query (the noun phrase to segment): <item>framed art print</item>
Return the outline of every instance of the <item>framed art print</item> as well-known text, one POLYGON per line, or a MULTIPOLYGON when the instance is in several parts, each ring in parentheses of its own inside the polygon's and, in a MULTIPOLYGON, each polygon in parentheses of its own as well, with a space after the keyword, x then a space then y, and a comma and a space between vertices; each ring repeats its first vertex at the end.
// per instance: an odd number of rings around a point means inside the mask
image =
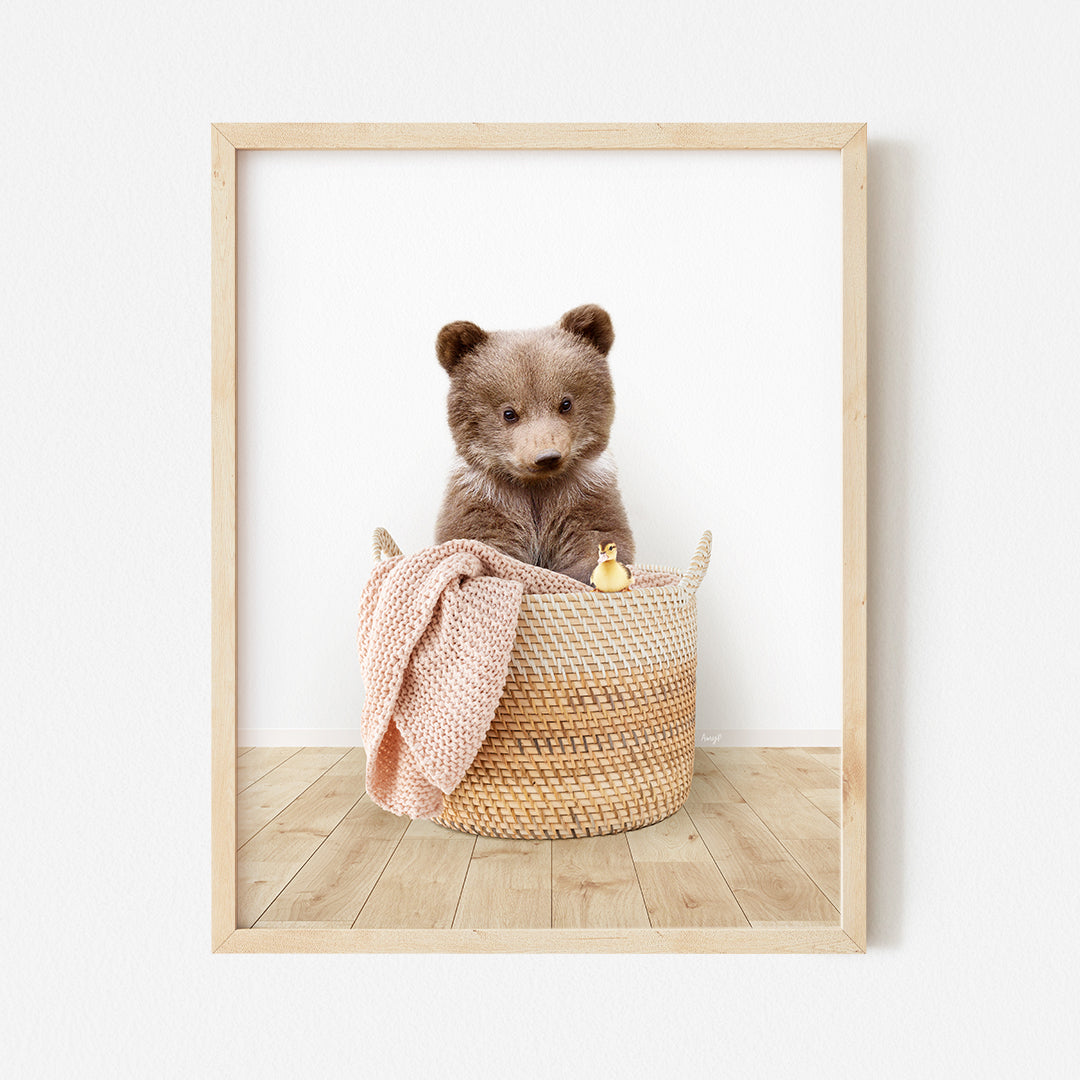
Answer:
POLYGON ((217 124, 212 126, 212 949, 222 952, 860 952, 866 948, 866 557, 867 127, 838 124, 217 124), (712 532, 711 563, 697 594, 696 749, 686 805, 648 827, 582 838, 504 839, 386 813, 367 793, 359 723, 364 691, 356 656, 356 607, 370 568, 371 532, 383 526, 406 552, 428 547, 454 449, 446 413, 447 378, 434 351, 439 328, 462 320, 491 331, 551 325, 583 305, 601 305, 615 329, 608 356, 617 404, 610 445, 637 547, 636 562, 687 569, 703 532, 712 532))

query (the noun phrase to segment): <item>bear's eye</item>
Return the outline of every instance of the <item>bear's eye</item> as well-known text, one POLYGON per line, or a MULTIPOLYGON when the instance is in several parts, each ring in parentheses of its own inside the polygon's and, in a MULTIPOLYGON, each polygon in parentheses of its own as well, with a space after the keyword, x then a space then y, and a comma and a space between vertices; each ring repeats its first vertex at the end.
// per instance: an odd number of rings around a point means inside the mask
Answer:
POLYGON ((559 407, 560 413, 566 413, 570 411, 572 407, 572 403, 571 399, 567 397, 562 400, 559 407))
POLYGON ((516 422, 518 418, 518 415, 513 408, 506 408, 503 412, 503 418, 508 423, 516 422))

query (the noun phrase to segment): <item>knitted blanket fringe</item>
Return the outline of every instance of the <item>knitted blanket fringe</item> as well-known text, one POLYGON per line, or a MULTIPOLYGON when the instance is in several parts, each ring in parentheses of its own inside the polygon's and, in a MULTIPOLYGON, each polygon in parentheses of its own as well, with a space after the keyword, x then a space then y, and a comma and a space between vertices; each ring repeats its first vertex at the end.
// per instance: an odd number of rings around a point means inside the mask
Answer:
POLYGON ((589 591, 589 587, 573 578, 518 561, 479 541, 459 539, 379 562, 365 587, 360 604, 357 643, 366 694, 360 723, 366 754, 366 791, 377 805, 395 814, 427 819, 441 813, 443 797, 457 786, 473 762, 494 717, 505 685, 523 594, 589 591))

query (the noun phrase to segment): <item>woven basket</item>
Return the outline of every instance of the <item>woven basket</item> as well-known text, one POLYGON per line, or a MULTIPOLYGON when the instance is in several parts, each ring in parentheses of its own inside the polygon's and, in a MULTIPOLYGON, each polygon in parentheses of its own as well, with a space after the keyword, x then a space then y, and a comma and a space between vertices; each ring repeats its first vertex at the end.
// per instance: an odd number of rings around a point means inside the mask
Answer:
MULTIPOLYGON (((461 783, 447 796, 436 822, 460 831, 505 838, 552 839, 606 834, 648 826, 676 812, 686 799, 692 781, 695 737, 696 593, 708 566, 712 533, 705 532, 688 569, 674 585, 609 594, 590 592, 524 595, 504 693, 482 747, 461 783)), ((402 553, 386 531, 378 529, 374 541, 376 559, 402 553)), ((651 566, 644 569, 680 571, 651 566)))

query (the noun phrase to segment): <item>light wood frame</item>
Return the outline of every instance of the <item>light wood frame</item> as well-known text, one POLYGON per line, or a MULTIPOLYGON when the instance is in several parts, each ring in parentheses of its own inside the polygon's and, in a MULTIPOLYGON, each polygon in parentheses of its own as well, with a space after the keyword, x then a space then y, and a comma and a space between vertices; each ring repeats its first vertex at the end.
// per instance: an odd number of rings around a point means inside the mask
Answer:
POLYGON ((866 950, 866 854, 867 290, 867 132, 864 124, 690 124, 214 124, 211 129, 212 193, 212 950, 223 952, 861 952, 866 950), (236 156, 239 151, 273 149, 468 149, 835 150, 840 152, 842 177, 843 671, 841 875, 841 910, 835 929, 673 929, 309 930, 237 928, 236 793, 237 675, 237 501, 236 350, 237 214, 236 156))

